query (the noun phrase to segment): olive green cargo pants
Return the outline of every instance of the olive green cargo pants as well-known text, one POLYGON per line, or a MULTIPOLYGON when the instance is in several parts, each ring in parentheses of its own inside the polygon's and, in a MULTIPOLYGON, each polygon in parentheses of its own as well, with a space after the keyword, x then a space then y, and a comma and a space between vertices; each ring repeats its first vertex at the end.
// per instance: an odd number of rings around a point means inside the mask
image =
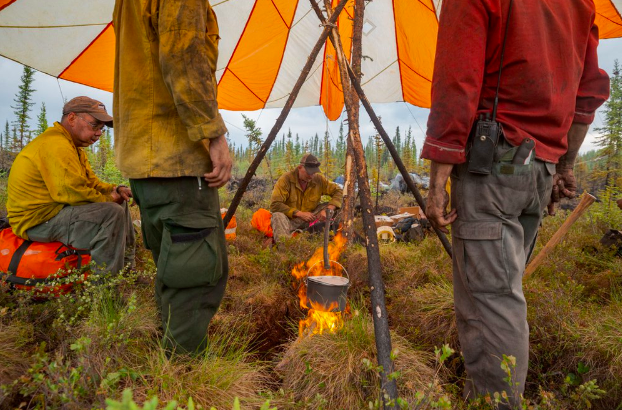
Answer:
POLYGON ((145 245, 152 253, 157 269, 155 289, 157 305, 161 313, 162 325, 165 333, 163 342, 165 349, 179 353, 199 354, 207 347, 207 327, 219 307, 224 295, 228 274, 227 248, 221 216, 217 189, 208 187, 205 181, 200 181, 195 177, 151 178, 130 180, 132 192, 141 212, 141 226, 145 245))
POLYGON ((117 274, 124 266, 134 267, 135 242, 135 234, 127 202, 122 205, 112 202, 98 202, 77 206, 65 206, 57 215, 45 222, 27 230, 27 234, 30 240, 40 242, 47 242, 58 241, 79 249, 89 249, 93 261, 101 273, 117 274))
POLYGON ((528 367, 529 331, 527 320, 527 307, 522 288, 523 273, 535 242, 543 210, 549 202, 555 165, 536 160, 526 165, 511 165, 515 149, 504 141, 499 144, 492 175, 479 175, 468 173, 466 163, 455 166, 452 175, 452 206, 457 209, 458 218, 452 225, 453 269, 454 298, 459 338, 469 380, 465 389, 465 397, 473 398, 475 395, 506 391, 511 402, 499 408, 519 408, 520 396, 524 391, 528 367), (503 355, 516 357, 516 368, 512 370, 513 388, 504 379, 508 375, 500 368, 503 355))

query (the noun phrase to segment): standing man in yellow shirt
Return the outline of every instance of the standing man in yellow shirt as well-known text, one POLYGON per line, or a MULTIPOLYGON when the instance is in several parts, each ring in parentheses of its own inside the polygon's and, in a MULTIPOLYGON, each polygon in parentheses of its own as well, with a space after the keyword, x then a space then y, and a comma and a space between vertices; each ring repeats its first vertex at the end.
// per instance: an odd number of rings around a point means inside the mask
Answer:
POLYGON ((223 297, 228 275, 226 245, 217 189, 229 180, 232 163, 225 137, 226 128, 218 110, 215 74, 218 51, 218 27, 215 15, 208 0, 116 0, 113 19, 116 36, 116 51, 114 97, 115 147, 117 163, 123 175, 129 178, 135 200, 140 207, 144 242, 151 251, 157 267, 156 286, 156 301, 161 312, 165 349, 181 353, 201 353, 207 345, 207 328, 223 297))
POLYGON ((16 235, 28 240, 43 242, 59 241, 79 249, 89 249, 93 262, 97 265, 96 272, 117 274, 127 263, 133 267, 135 238, 127 203, 132 194, 129 188, 120 185, 116 186, 100 181, 92 170, 83 148, 91 145, 97 141, 105 130, 105 126, 112 126, 112 120, 102 103, 87 97, 76 97, 65 104, 62 119, 33 140, 18 154, 12 166, 8 181, 8 192, 7 209, 9 222, 16 235))

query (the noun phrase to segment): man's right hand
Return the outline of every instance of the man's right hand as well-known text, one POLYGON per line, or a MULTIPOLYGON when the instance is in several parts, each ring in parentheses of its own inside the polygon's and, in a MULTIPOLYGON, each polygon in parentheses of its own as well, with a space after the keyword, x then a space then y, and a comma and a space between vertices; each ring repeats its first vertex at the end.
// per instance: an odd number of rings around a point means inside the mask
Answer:
POLYGON ((449 203, 449 198, 445 186, 453 168, 453 164, 449 164, 439 163, 432 161, 430 172, 430 189, 428 194, 425 213, 432 226, 445 233, 449 232, 445 227, 455 221, 458 215, 456 209, 452 209, 450 213, 446 213, 447 206, 449 203))
POLYGON ((305 212, 297 211, 295 215, 295 218, 299 218, 306 222, 312 222, 317 219, 316 215, 310 212, 305 212))
POLYGON ((550 202, 547 207, 548 213, 550 215, 555 215, 555 208, 562 198, 566 197, 571 199, 576 196, 577 185, 576 180, 572 169, 567 168, 556 171, 558 172, 553 176, 553 184, 550 202))
POLYGON ((120 205, 122 205, 124 201, 123 197, 118 193, 117 192, 115 188, 110 194, 111 198, 112 196, 112 201, 120 205))
POLYGON ((204 177, 210 187, 218 188, 224 186, 229 180, 231 176, 232 160, 230 154, 228 145, 225 136, 221 135, 220 137, 202 141, 211 158, 213 168, 212 172, 204 174, 204 177))

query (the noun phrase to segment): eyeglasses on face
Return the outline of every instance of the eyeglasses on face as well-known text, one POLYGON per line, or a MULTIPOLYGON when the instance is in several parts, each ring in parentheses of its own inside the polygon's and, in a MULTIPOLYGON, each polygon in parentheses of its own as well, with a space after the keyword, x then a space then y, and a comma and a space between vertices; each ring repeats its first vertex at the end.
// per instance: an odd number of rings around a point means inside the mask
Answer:
POLYGON ((77 117, 81 119, 85 122, 91 127, 92 131, 96 132, 101 131, 99 132, 103 133, 106 131, 106 127, 104 123, 94 123, 87 120, 81 116, 75 113, 76 117, 77 117))

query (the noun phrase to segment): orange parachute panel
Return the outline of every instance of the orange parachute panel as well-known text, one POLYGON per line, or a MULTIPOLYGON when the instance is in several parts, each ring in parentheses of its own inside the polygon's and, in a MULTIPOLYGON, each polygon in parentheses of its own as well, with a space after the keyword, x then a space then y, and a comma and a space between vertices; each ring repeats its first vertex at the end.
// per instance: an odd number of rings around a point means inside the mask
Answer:
POLYGON ((236 110, 254 110, 263 108, 271 92, 279 71, 298 2, 290 0, 257 0, 253 8, 243 32, 219 83, 218 100, 221 109, 236 110))
POLYGON ((431 83, 433 71, 438 29, 438 22, 433 2, 429 0, 393 0, 398 57, 404 101, 422 107, 431 107, 431 83))
POLYGON ((109 23, 103 31, 93 41, 61 74, 59 78, 112 92, 114 79, 114 63, 115 37, 112 23, 109 23))
MULTIPOLYGON (((328 38, 326 44, 324 58, 320 97, 320 102, 327 117, 332 121, 336 120, 340 117, 344 104, 344 98, 339 67, 335 49, 328 38)), ((339 17, 337 22, 342 44, 346 59, 350 60, 352 43, 354 7, 354 0, 350 0, 346 5, 339 17)), ((339 0, 333 0, 332 6, 336 7, 339 0)))
POLYGON ((611 0, 594 0, 597 12, 595 22, 599 29, 599 36, 604 39, 609 38, 622 37, 622 18, 621 11, 617 10, 611 0))
POLYGON ((0 10, 4 9, 5 8, 16 1, 17 0, 0 0, 0 10))

